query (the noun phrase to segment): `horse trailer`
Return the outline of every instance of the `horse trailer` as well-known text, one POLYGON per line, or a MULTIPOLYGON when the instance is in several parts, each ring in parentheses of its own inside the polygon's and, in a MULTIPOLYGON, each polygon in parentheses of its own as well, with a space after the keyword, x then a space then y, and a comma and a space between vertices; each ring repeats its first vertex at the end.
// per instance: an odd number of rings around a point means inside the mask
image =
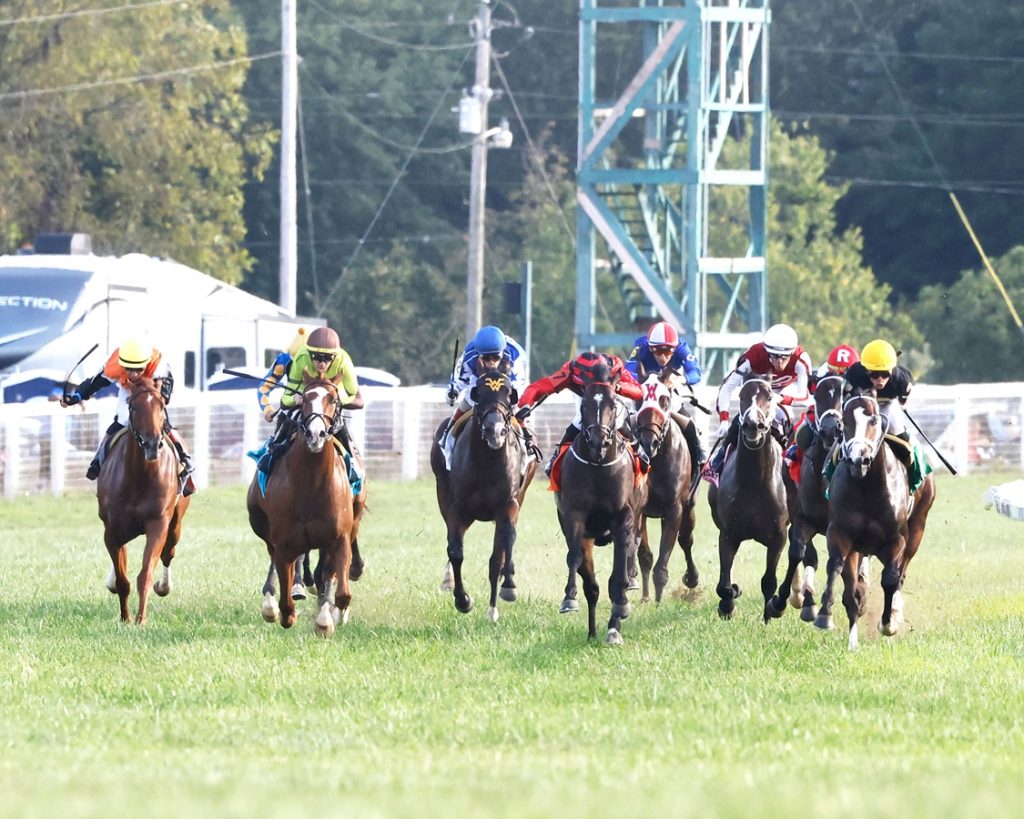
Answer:
POLYGON ((298 328, 322 325, 324 320, 291 317, 277 305, 177 262, 134 253, 118 256, 97 256, 88 251, 89 241, 37 244, 37 252, 0 256, 0 401, 21 401, 51 392, 56 378, 62 379, 88 350, 97 347, 70 375, 73 384, 97 372, 110 353, 128 337, 137 337, 159 349, 171 367, 177 389, 209 390, 224 368, 263 373, 280 350, 288 347, 298 328))

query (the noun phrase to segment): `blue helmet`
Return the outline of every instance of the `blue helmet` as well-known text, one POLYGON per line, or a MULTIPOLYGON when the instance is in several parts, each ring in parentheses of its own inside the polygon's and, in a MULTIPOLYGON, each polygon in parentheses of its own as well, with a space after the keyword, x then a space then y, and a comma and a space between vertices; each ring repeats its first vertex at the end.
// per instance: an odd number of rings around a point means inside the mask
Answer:
POLYGON ((476 334, 473 340, 473 344, 477 352, 482 355, 489 354, 495 354, 500 355, 505 352, 507 342, 504 334, 497 326, 483 326, 476 334))

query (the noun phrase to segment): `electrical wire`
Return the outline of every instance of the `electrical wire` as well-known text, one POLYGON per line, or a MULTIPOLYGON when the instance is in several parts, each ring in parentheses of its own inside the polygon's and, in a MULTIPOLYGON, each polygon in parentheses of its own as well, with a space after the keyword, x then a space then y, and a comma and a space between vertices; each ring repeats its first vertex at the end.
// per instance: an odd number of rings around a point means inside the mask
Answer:
POLYGON ((0 28, 29 23, 36 23, 90 16, 98 16, 127 11, 141 10, 170 5, 182 5, 188 0, 152 0, 152 2, 133 4, 127 4, 119 6, 102 8, 82 9, 49 14, 32 15, 19 18, 0 19, 0 28))

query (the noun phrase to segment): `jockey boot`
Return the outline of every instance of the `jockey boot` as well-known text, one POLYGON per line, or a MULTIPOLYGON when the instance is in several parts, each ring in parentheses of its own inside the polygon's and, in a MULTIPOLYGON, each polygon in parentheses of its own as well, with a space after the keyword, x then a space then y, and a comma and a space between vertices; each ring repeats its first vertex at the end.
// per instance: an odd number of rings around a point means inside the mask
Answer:
POLYGON ((285 421, 285 417, 283 413, 279 413, 278 418, 278 425, 274 433, 267 441, 264 451, 257 464, 257 468, 265 474, 269 475, 272 462, 275 456, 283 447, 288 437, 288 427, 285 421))
POLYGON ((524 442, 527 452, 528 458, 532 458, 539 462, 542 457, 542 453, 536 442, 534 433, 524 420, 521 424, 524 442))
POLYGON ((107 429, 94 457, 90 463, 87 470, 86 476, 88 480, 95 480, 98 478, 102 464, 105 459, 107 447, 113 435, 123 427, 116 419, 107 429))
POLYGON ((181 477, 188 476, 194 472, 194 467, 190 455, 186 450, 184 444, 175 428, 169 426, 166 433, 173 443, 181 465, 181 477))
POLYGON ((86 473, 87 480, 97 480, 101 467, 100 452, 98 451, 90 463, 86 473))
POLYGON ((702 467, 707 461, 707 452, 703 447, 696 429, 696 425, 691 421, 683 429, 683 433, 690 450, 691 456, 698 467, 702 467))
POLYGON ((571 443, 579 432, 575 425, 570 424, 563 433, 562 437, 556 445, 550 458, 544 470, 545 475, 549 477, 555 461, 563 444, 571 443))
POLYGON ((457 409, 450 419, 448 425, 442 435, 440 442, 441 450, 445 460, 446 469, 451 472, 451 460, 454 447, 455 437, 452 432, 457 421, 464 413, 461 409, 457 409))

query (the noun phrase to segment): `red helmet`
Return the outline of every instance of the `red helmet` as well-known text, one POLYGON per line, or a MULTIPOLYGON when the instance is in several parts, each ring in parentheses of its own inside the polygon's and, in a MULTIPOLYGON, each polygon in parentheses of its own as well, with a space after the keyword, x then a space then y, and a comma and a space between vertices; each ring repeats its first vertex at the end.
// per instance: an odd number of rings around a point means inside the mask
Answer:
POLYGON ((852 347, 846 344, 842 344, 834 348, 830 353, 827 360, 827 365, 830 372, 836 374, 843 374, 852 364, 856 363, 860 360, 858 352, 852 347))
POLYGON ((679 343, 679 337, 676 329, 666 322, 662 321, 654 324, 648 331, 647 336, 649 347, 654 348, 665 348, 670 347, 674 349, 679 343))

